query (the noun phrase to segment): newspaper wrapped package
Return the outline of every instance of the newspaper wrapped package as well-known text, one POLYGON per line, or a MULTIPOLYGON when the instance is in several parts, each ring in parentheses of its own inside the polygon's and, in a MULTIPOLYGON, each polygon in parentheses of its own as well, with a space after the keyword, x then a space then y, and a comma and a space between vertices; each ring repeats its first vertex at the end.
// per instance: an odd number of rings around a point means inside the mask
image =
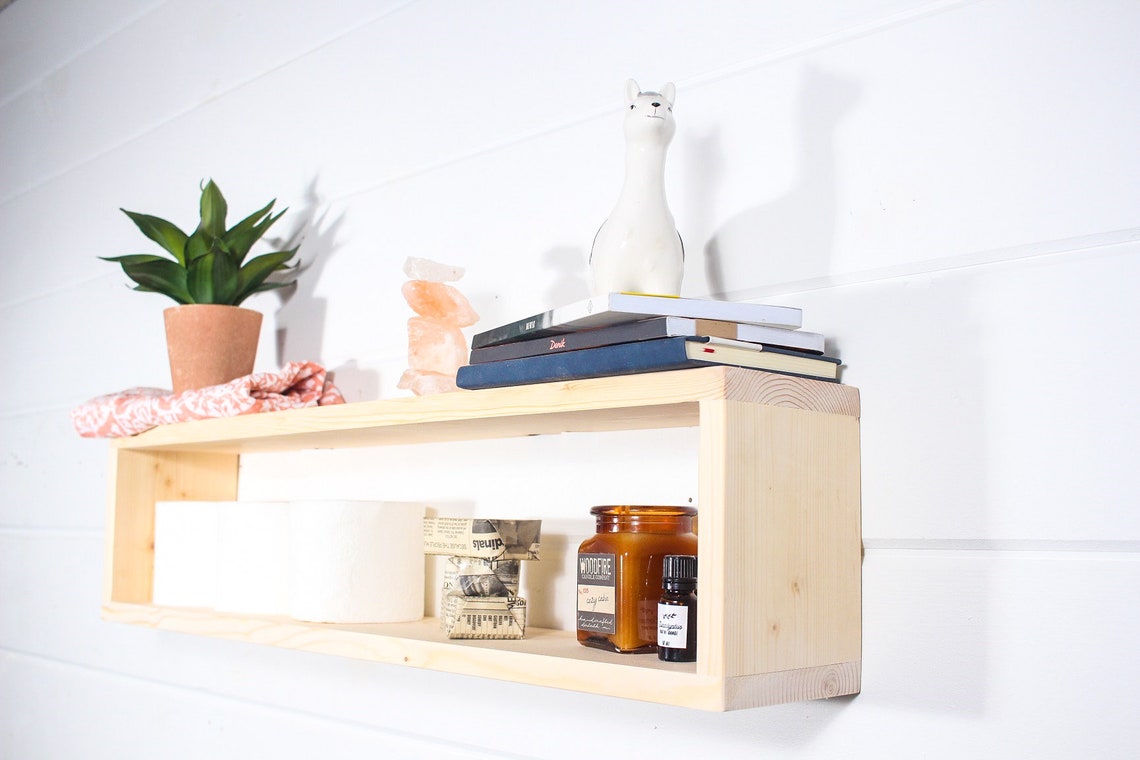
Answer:
POLYGON ((468 597, 448 594, 445 598, 441 618, 441 626, 447 636, 453 639, 522 639, 525 633, 526 619, 526 601, 521 597, 468 597))
POLYGON ((440 614, 441 628, 448 637, 454 639, 521 639, 525 633, 526 611, 525 599, 518 596, 520 560, 512 559, 500 560, 471 557, 457 557, 451 556, 444 571, 440 614))
POLYGON ((518 639, 524 637, 526 625, 526 600, 518 595, 521 561, 539 559, 541 520, 496 520, 465 518, 428 517, 424 519, 424 550, 426 554, 444 555, 449 557, 444 571, 440 611, 440 624, 445 635, 452 639, 518 639))
POLYGON ((424 551, 429 554, 503 560, 539 560, 539 553, 541 520, 515 520, 433 517, 427 517, 424 521, 424 551))
POLYGON ((461 596, 474 597, 502 597, 517 596, 519 589, 519 572, 520 564, 518 560, 493 560, 465 557, 449 557, 444 572, 442 589, 445 595, 454 593, 461 596))

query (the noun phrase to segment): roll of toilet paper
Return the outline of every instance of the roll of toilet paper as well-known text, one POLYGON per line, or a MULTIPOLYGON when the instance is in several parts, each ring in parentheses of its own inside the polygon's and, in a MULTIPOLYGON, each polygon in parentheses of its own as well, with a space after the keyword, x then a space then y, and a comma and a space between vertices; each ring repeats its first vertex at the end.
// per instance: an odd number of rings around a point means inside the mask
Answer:
POLYGON ((424 556, 422 548, 424 505, 418 503, 373 501, 313 500, 292 502, 290 506, 290 615, 298 620, 335 623, 401 622, 422 619, 424 607, 424 556))
POLYGON ((152 601, 157 605, 201 607, 213 607, 215 602, 218 547, 218 503, 206 501, 158 501, 155 506, 154 565, 152 601))
POLYGON ((220 504, 218 518, 218 559, 216 605, 218 611, 281 615, 289 615, 289 502, 227 502, 220 504))

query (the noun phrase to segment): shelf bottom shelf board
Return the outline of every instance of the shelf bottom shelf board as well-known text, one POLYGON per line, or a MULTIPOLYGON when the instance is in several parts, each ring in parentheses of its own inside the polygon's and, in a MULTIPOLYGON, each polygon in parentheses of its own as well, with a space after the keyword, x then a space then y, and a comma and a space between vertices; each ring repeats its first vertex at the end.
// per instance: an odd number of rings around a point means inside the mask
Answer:
POLYGON ((522 640, 454 640, 445 638, 435 617, 407 623, 379 624, 327 624, 302 622, 288 617, 225 613, 208 609, 111 602, 103 604, 102 616, 105 620, 169 631, 220 638, 411 667, 712 711, 720 711, 855 694, 860 690, 861 665, 859 661, 723 679, 699 673, 696 663, 664 663, 652 655, 621 655, 579 645, 572 632, 530 627, 522 640))
POLYGON ((408 623, 376 624, 327 624, 302 622, 288 617, 225 613, 203 608, 188 608, 112 602, 103 605, 102 617, 106 620, 172 631, 440 671, 709 710, 722 710, 723 686, 719 678, 698 675, 695 663, 674 664, 659 661, 655 655, 619 655, 579 645, 573 633, 530 627, 522 640, 451 640, 442 635, 436 617, 408 623))

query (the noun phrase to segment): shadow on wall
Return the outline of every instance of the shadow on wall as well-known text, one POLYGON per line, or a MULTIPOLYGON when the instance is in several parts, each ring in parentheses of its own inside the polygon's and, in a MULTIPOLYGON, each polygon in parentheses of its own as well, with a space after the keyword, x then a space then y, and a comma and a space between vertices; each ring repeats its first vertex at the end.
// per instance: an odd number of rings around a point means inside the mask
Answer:
MULTIPOLYGON (((711 238, 705 248, 705 267, 711 297, 726 298, 734 292, 766 285, 817 278, 830 273, 837 213, 835 134, 843 118, 858 101, 859 89, 855 83, 813 67, 807 67, 803 73, 795 127, 799 140, 797 154, 797 175, 783 196, 745 211, 726 221, 711 238)), ((724 162, 721 156, 713 156, 708 159, 714 166, 724 162)), ((718 149, 715 141, 706 146, 711 150, 718 149)))
MULTIPOLYGON (((290 361, 309 361, 322 362, 322 348, 327 311, 327 300, 316 296, 316 288, 322 273, 339 246, 337 238, 344 214, 330 220, 328 207, 324 208, 317 188, 318 179, 314 177, 304 193, 304 206, 295 212, 296 228, 283 241, 274 241, 286 247, 300 245, 301 271, 294 286, 275 291, 282 300, 276 314, 276 357, 278 366, 290 361)), ((353 361, 329 370, 338 386, 348 399, 375 398, 380 390, 378 373, 361 369, 353 361)))
MULTIPOLYGON (((686 229, 703 231, 715 229, 717 218, 716 209, 727 161, 723 146, 722 129, 719 125, 712 125, 701 131, 691 130, 685 135, 684 148, 678 157, 685 163, 684 174, 690 178, 677 189, 683 197, 682 204, 686 210, 684 224, 686 229)), ((694 269, 703 263, 699 249, 693 241, 700 238, 686 239, 686 232, 683 228, 680 232, 685 249, 685 282, 691 286, 696 279, 694 269)), ((706 281, 704 294, 712 290, 712 284, 706 281)), ((710 271, 706 265, 706 274, 710 271)))
POLYGON ((551 284, 544 295, 545 301, 552 308, 589 298, 591 289, 590 278, 587 262, 589 253, 583 253, 582 249, 569 246, 559 246, 546 250, 542 260, 546 269, 553 270, 554 274, 550 279, 551 284))
POLYGON ((279 365, 292 361, 320 361, 327 305, 326 300, 315 296, 316 285, 325 267, 336 249, 336 233, 342 219, 327 222, 328 210, 321 210, 316 177, 305 190, 304 206, 294 212, 295 229, 284 239, 272 241, 277 245, 285 247, 300 246, 301 267, 294 285, 275 291, 282 300, 276 314, 276 358, 279 365))

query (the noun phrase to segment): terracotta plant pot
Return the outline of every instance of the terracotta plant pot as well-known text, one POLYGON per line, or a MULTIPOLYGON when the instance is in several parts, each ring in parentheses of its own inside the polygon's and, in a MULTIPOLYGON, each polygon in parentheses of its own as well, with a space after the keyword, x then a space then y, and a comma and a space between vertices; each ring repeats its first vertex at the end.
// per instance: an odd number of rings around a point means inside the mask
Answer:
POLYGON ((234 306, 201 304, 176 306, 164 310, 164 316, 173 389, 176 393, 224 383, 252 372, 256 356, 262 318, 261 312, 234 306))

